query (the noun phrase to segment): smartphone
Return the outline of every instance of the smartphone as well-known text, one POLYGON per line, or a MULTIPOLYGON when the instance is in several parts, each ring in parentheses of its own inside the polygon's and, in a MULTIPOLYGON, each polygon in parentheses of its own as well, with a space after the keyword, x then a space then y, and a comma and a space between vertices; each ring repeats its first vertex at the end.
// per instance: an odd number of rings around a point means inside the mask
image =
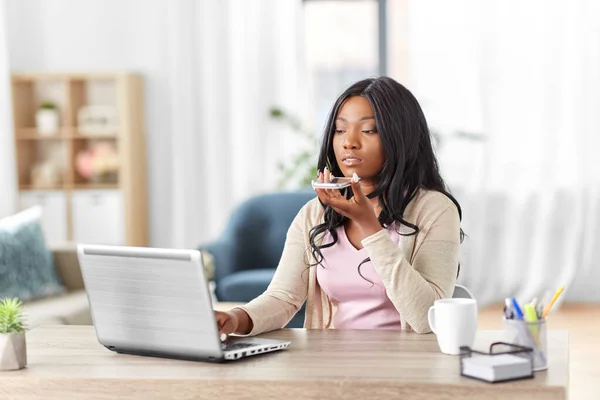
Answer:
POLYGON ((312 181, 311 183, 313 188, 330 189, 342 189, 351 186, 351 182, 353 178, 349 177, 343 177, 339 178, 335 178, 330 182, 321 182, 323 183, 312 181))

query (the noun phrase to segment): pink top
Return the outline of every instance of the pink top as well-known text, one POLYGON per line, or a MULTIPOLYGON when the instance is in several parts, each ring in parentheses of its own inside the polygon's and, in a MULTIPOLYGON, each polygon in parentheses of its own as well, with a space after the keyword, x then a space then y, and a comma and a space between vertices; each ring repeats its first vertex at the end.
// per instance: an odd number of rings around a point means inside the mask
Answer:
MULTIPOLYGON (((323 260, 321 264, 316 266, 318 284, 328 296, 330 301, 338 307, 333 319, 333 326, 337 329, 401 329, 400 315, 388 297, 383 282, 376 273, 370 261, 362 264, 360 268, 361 277, 358 271, 358 267, 369 255, 365 248, 358 250, 350 243, 343 226, 337 228, 338 240, 334 246, 321 249, 323 260)), ((393 225, 387 230, 394 243, 399 244, 400 236, 393 225)), ((327 232, 322 243, 332 243, 332 236, 327 232)))

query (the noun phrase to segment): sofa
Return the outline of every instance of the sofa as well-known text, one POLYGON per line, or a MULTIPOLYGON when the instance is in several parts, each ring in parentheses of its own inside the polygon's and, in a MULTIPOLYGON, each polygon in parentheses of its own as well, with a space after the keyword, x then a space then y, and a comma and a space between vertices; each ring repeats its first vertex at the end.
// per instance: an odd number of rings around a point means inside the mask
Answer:
POLYGON ((77 257, 76 249, 73 245, 62 248, 51 249, 53 257, 55 269, 58 274, 65 289, 64 293, 49 297, 29 301, 24 303, 24 312, 28 328, 31 329, 43 324, 82 325, 92 325, 92 320, 90 310, 77 257))
POLYGON ((43 324, 91 324, 92 320, 76 252, 76 246, 72 244, 50 249, 42 227, 43 207, 36 205, 0 218, 0 298, 17 298, 23 301, 23 308, 26 326, 31 329, 43 324))
MULTIPOLYGON (((282 254, 287 232, 293 220, 303 205, 316 196, 314 190, 293 191, 264 194, 250 198, 234 210, 224 231, 216 240, 199 246, 200 251, 207 251, 214 258, 214 280, 216 284, 215 295, 220 302, 246 303, 264 292, 272 279, 282 254)), ((286 327, 293 328, 302 327, 304 320, 304 306, 286 327)))

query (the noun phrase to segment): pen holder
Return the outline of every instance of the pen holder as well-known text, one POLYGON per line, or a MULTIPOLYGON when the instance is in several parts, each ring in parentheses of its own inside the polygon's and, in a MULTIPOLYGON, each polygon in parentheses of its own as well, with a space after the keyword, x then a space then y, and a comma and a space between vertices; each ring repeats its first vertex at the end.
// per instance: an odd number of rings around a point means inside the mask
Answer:
POLYGON ((509 319, 503 318, 504 330, 504 337, 506 341, 522 346, 533 348, 533 371, 540 371, 548 369, 547 350, 547 325, 545 319, 534 322, 529 322, 517 319, 509 319))

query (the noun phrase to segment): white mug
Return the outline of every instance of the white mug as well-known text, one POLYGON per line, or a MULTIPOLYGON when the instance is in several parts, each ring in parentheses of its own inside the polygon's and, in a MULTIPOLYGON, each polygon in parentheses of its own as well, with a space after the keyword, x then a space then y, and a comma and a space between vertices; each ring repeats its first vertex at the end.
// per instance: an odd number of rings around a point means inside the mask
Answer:
POLYGON ((460 346, 467 346, 472 347, 476 333, 478 313, 476 300, 463 298, 449 298, 435 301, 428 311, 428 321, 432 330, 436 335, 441 352, 452 355, 456 355, 460 354, 460 346))

